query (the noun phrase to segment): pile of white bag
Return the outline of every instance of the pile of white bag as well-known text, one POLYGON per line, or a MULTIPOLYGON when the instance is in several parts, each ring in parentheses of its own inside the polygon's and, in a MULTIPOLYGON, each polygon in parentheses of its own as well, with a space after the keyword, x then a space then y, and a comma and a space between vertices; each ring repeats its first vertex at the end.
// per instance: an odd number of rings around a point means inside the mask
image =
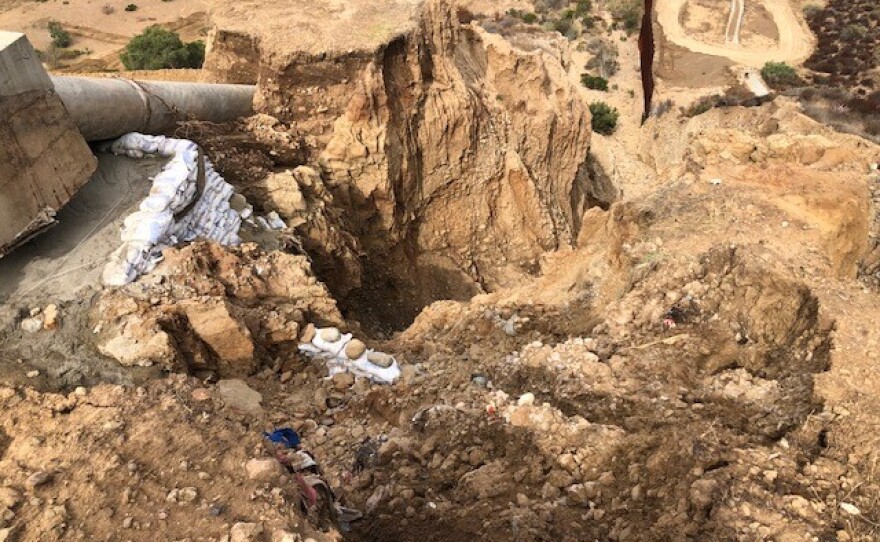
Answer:
POLYGON ((367 378, 376 383, 391 384, 400 377, 401 371, 398 363, 393 356, 367 348, 363 342, 357 339, 353 339, 351 334, 343 334, 337 329, 332 327, 319 329, 309 324, 302 337, 303 342, 299 346, 299 350, 308 356, 325 361, 329 372, 328 378, 339 372, 349 372, 357 376, 367 378))
MULTIPOLYGON (((235 246, 242 243, 238 233, 243 219, 253 223, 253 209, 242 196, 237 196, 238 204, 233 207, 235 193, 233 187, 216 172, 208 159, 204 161, 204 187, 199 199, 185 215, 175 220, 175 216, 192 203, 198 192, 199 152, 194 141, 130 133, 110 143, 107 149, 115 154, 139 159, 148 154, 171 158, 161 172, 153 178, 149 196, 140 203, 139 210, 125 218, 122 234, 123 245, 113 253, 102 275, 103 283, 110 286, 120 286, 134 281, 137 277, 150 271, 161 261, 161 253, 164 248, 200 238, 215 241, 225 246, 235 246)), ((266 224, 273 229, 283 229, 285 225, 280 219, 266 224)))

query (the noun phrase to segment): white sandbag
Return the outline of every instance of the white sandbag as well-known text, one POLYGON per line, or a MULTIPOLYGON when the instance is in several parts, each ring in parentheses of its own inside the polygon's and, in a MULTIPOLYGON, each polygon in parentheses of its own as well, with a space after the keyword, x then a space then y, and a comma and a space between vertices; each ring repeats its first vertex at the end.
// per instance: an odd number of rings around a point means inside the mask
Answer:
POLYGON ((170 226, 173 216, 171 212, 155 213, 147 213, 140 211, 129 216, 125 221, 125 228, 122 233, 122 241, 142 242, 154 244, 158 243, 162 238, 170 226))
POLYGON ((321 350, 334 356, 339 356, 343 351, 347 343, 351 340, 353 334, 339 334, 339 339, 335 341, 328 341, 322 338, 322 332, 330 328, 326 328, 316 330, 316 334, 312 341, 312 344, 321 350))
POLYGON ((139 209, 144 212, 153 213, 160 213, 169 209, 171 198, 164 194, 151 194, 151 195, 144 199, 140 204, 139 209))
POLYGON ((139 210, 125 219, 121 236, 124 243, 111 257, 105 269, 106 285, 120 285, 132 281, 140 274, 151 271, 161 260, 163 248, 202 237, 227 245, 238 245, 242 241, 238 234, 243 216, 230 208, 230 201, 235 189, 216 172, 210 160, 205 159, 205 184, 203 192, 187 214, 175 221, 174 214, 180 212, 193 202, 199 189, 197 185, 199 153, 198 146, 192 141, 131 133, 100 147, 111 152, 139 158, 146 154, 155 154, 170 158, 161 172, 153 179, 149 196, 139 204, 139 210))

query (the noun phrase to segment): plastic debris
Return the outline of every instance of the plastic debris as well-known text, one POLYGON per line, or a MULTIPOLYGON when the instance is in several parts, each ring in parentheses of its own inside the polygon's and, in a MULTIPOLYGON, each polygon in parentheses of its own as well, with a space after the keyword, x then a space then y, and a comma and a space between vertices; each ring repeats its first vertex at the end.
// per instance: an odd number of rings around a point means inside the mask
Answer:
POLYGON ((394 357, 382 352, 378 352, 371 349, 359 348, 362 344, 359 340, 353 339, 351 334, 343 334, 336 328, 313 329, 311 325, 309 330, 303 337, 304 342, 299 345, 299 350, 310 357, 324 361, 328 369, 328 378, 340 372, 349 372, 357 376, 367 378, 373 382, 383 384, 392 384, 400 377, 401 371, 398 363, 394 357), (346 348, 354 341, 353 348, 346 348), (353 359, 350 355, 356 355, 353 359))

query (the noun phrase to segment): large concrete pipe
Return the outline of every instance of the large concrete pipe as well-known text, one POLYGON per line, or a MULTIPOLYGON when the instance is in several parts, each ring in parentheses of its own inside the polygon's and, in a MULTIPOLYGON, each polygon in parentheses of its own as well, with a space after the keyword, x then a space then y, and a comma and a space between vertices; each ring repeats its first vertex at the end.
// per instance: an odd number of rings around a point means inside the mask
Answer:
POLYGON ((190 119, 223 122, 252 114, 255 87, 248 85, 212 84, 149 81, 139 81, 117 78, 96 78, 53 76, 52 80, 56 92, 65 106, 70 116, 86 140, 91 141, 115 138, 130 132, 140 132, 150 134, 160 134, 174 127, 176 121, 190 119))

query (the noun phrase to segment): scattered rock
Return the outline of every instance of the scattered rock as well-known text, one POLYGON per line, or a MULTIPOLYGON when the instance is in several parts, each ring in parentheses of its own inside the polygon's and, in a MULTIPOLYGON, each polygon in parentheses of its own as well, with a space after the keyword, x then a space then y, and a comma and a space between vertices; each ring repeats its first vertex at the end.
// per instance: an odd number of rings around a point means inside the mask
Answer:
POLYGON ((271 542, 301 542, 301 538, 299 534, 293 533, 283 530, 276 530, 272 533, 271 542))
POLYGON ((373 364, 379 367, 386 368, 393 366, 393 357, 387 354, 380 352, 371 352, 368 356, 368 361, 373 364))
POLYGON ((854 505, 850 503, 845 502, 841 502, 839 506, 842 510, 848 514, 855 516, 861 515, 860 509, 854 505))
POLYGON ((249 479, 260 482, 271 482, 275 480, 283 474, 283 469, 278 461, 272 458, 253 458, 246 463, 245 468, 249 479))
POLYGON ((248 386, 244 381, 237 379, 230 379, 226 380, 220 380, 217 384, 216 389, 221 399, 228 408, 241 411, 248 413, 257 413, 262 410, 261 403, 262 399, 262 395, 248 386))
POLYGON ((38 317, 33 317, 22 320, 20 325, 22 329, 26 332, 31 333, 36 333, 43 329, 43 322, 42 318, 38 317))
POLYGON ((321 339, 327 342, 334 343, 340 340, 341 336, 340 332, 337 328, 333 327, 329 327, 321 330, 320 335, 321 339))
POLYGON ((44 318, 43 325, 45 329, 49 330, 53 330, 57 328, 58 324, 59 311, 57 305, 51 304, 47 305, 43 312, 44 318))
POLYGON ((518 398, 517 403, 518 406, 530 406, 535 404, 536 399, 534 394, 530 392, 522 395, 518 398))
POLYGON ((207 388, 196 388, 191 392, 191 396, 193 400, 199 402, 206 401, 211 399, 211 390, 207 388))
POLYGON ((365 343, 357 339, 353 339, 345 346, 345 354, 348 358, 353 360, 357 359, 362 356, 366 349, 365 343))
POLYGON ((250 373, 256 367, 254 359, 254 347, 250 333, 246 327, 230 313, 232 309, 228 302, 222 301, 207 304, 200 302, 187 303, 183 306, 189 322, 195 332, 210 348, 220 359, 221 364, 225 365, 229 374, 235 373, 244 374, 250 373))
POLYGON ((299 340, 303 343, 307 343, 311 342, 314 338, 316 334, 316 329, 313 323, 309 323, 305 328, 299 340))
POLYGON ((261 524, 240 522, 233 525, 230 531, 230 542, 257 542, 259 535, 263 533, 263 528, 261 524))
POLYGON ((332 380, 333 386, 336 390, 343 391, 347 390, 349 388, 354 384, 355 378, 351 373, 345 372, 333 374, 332 380))
POLYGON ((25 485, 30 489, 43 485, 49 482, 52 478, 52 473, 48 471, 42 470, 34 473, 29 476, 26 480, 25 485))

